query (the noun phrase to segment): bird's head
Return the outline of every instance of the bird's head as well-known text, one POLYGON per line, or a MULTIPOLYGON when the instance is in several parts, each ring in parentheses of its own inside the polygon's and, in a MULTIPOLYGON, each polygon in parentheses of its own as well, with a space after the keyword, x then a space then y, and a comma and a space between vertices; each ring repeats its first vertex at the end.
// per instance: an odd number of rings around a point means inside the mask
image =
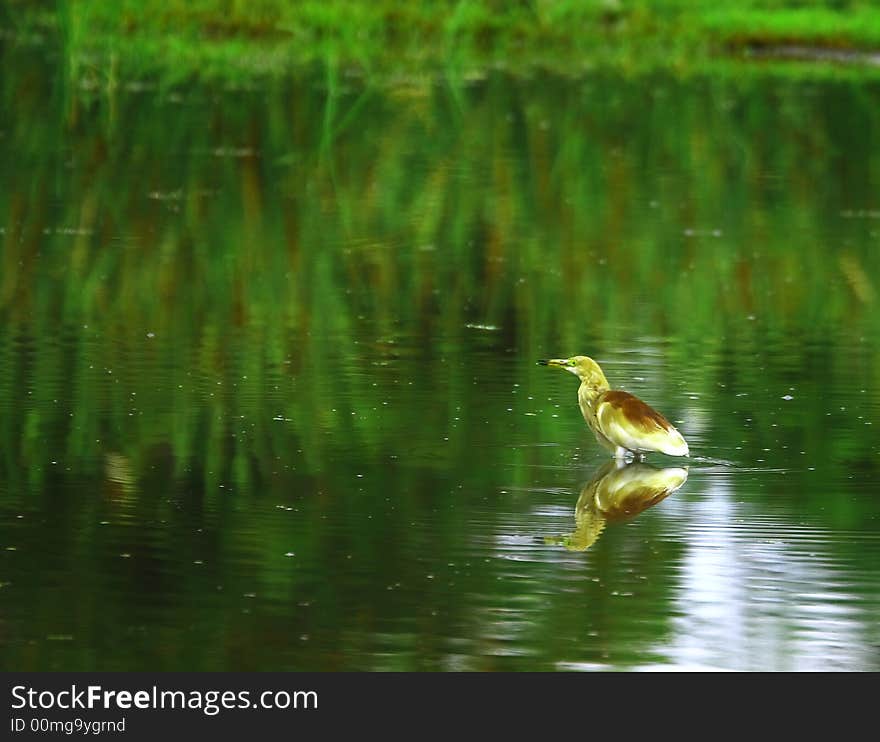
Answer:
POLYGON ((598 364, 592 359, 586 356, 576 356, 566 359, 559 359, 539 360, 537 364, 561 368, 574 374, 589 387, 600 389, 608 389, 609 385, 605 376, 598 364))

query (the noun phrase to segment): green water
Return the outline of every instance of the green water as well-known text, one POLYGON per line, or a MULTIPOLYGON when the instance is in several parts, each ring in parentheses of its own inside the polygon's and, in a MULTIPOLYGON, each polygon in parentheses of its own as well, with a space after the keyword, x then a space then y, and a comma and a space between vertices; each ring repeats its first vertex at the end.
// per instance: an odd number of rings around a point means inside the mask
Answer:
MULTIPOLYGON (((279 84, 170 90, 126 80, 110 91, 69 84, 52 63, 7 50, 0 92, 0 662, 5 669, 563 670, 673 667, 880 670, 880 392, 880 250, 880 86, 850 82, 722 81, 592 75, 574 80, 545 75, 409 81, 384 87, 318 70, 279 84), (579 416, 573 376, 535 365, 535 359, 581 353, 596 357, 613 385, 640 395, 674 421, 691 444, 686 483, 642 513, 578 539, 577 499, 607 460, 579 416)), ((651 456, 654 467, 682 466, 682 460, 651 456)))

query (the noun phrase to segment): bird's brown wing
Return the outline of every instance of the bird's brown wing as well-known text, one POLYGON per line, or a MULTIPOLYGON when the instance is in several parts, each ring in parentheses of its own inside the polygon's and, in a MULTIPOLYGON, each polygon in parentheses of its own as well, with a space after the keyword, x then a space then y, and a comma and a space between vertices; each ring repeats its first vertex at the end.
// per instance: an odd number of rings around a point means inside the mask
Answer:
POLYGON ((597 424, 601 434, 615 446, 619 446, 631 451, 659 451, 672 455, 688 455, 687 445, 680 433, 673 427, 665 417, 633 395, 623 391, 608 391, 598 397, 595 409, 597 424))
POLYGON ((670 431, 674 428, 665 417, 637 397, 627 392, 611 390, 604 393, 599 397, 597 407, 597 415, 601 418, 609 418, 615 422, 649 434, 656 431, 670 431))

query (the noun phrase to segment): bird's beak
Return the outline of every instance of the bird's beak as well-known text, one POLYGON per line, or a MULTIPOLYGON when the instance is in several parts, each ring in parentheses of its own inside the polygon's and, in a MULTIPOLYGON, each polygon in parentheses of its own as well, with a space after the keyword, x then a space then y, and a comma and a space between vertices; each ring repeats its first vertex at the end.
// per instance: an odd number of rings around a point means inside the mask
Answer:
POLYGON ((548 366, 565 367, 566 362, 567 364, 567 359, 543 359, 537 361, 537 365, 548 366))

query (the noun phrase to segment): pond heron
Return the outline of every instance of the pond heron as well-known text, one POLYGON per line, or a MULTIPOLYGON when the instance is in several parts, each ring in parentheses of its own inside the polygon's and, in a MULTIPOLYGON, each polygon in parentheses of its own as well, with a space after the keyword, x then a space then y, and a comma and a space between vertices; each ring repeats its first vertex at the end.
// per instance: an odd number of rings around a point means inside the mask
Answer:
POLYGON ((630 454, 640 459, 648 452, 660 452, 673 456, 689 456, 688 445, 677 429, 662 415, 637 397, 627 392, 612 389, 598 364, 588 356, 575 356, 567 359, 538 360, 539 365, 558 367, 575 374, 581 381, 578 391, 578 402, 584 418, 600 444, 619 459, 627 458, 630 454))

